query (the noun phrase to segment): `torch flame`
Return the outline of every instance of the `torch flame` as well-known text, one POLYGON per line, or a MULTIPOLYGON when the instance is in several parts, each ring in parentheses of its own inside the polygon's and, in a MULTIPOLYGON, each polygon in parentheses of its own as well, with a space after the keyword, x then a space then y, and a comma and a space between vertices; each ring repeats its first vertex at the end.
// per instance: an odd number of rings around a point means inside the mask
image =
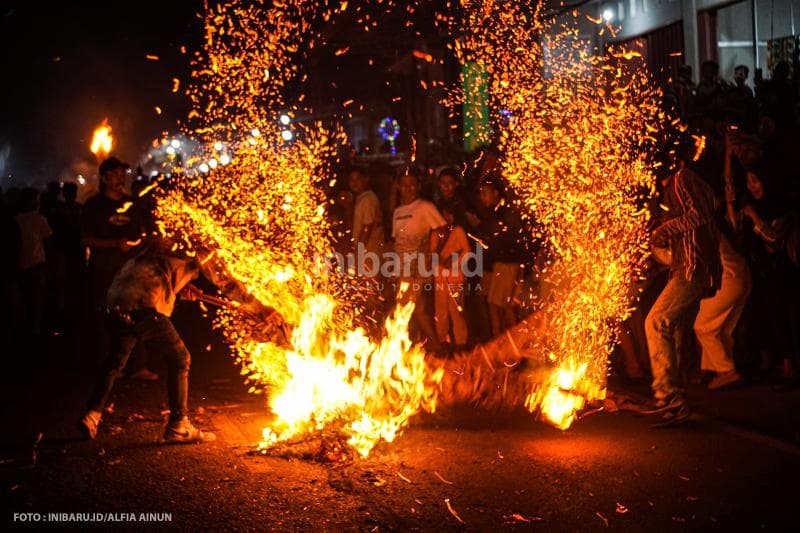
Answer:
POLYGON ((107 119, 103 119, 102 123, 94 130, 92 140, 90 144, 90 148, 91 152, 100 159, 106 158, 111 151, 113 146, 113 137, 111 133, 112 129, 107 123, 107 119))
MULTIPOLYGON (((346 278, 319 267, 318 259, 330 254, 332 231, 326 219, 327 201, 318 185, 330 182, 330 164, 344 138, 339 130, 328 131, 319 123, 308 126, 292 145, 270 143, 279 138, 280 126, 268 118, 290 107, 283 99, 285 84, 300 69, 293 63, 304 39, 313 38, 314 16, 321 16, 317 1, 274 2, 269 9, 234 0, 205 13, 206 40, 189 93, 194 106, 189 118, 203 119, 195 134, 206 139, 209 147, 222 138, 235 149, 236 157, 218 170, 218 180, 184 180, 158 198, 158 217, 167 230, 216 252, 215 259, 257 301, 278 313, 288 327, 281 338, 258 333, 263 324, 253 324, 232 309, 216 319, 230 344, 253 394, 264 394, 274 420, 262 431, 262 449, 329 427, 347 436, 349 446, 365 457, 380 440, 391 442, 417 411, 434 411, 446 387, 454 398, 477 391, 461 374, 500 392, 503 400, 539 413, 556 427, 567 429, 587 402, 604 398, 607 357, 613 345, 615 327, 630 309, 629 286, 634 279, 637 262, 644 257, 647 215, 640 205, 653 180, 647 166, 645 140, 655 133, 657 95, 647 89, 646 74, 625 78, 626 69, 591 58, 567 35, 548 43, 550 78, 542 74, 541 22, 526 23, 525 3, 489 2, 467 13, 467 26, 454 33, 467 35, 456 48, 461 60, 482 62, 491 74, 489 92, 515 119, 501 132, 498 145, 505 155, 502 169, 524 208, 540 224, 549 258, 541 282, 551 292, 543 301, 542 335, 530 349, 542 370, 529 381, 517 364, 494 364, 482 353, 489 371, 448 372, 440 365, 426 363, 422 348, 413 345, 406 332, 414 304, 398 305, 378 336, 369 336, 359 325, 357 304, 350 300, 346 278), (258 141, 239 133, 259 131, 258 141), (271 102, 275 109, 265 113, 263 102, 271 102)), ((110 129, 104 122, 92 143, 93 152, 111 149, 110 129)), ((630 61, 634 55, 617 54, 616 63, 630 61)), ((521 359, 517 342, 506 344, 521 359)))

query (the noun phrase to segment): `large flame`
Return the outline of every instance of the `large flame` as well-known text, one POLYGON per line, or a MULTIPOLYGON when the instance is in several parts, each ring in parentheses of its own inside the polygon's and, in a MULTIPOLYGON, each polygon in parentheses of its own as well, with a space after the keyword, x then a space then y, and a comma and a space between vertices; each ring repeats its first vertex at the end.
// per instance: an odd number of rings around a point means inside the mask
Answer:
POLYGON ((95 128, 90 145, 90 151, 100 159, 106 158, 113 148, 113 139, 111 126, 108 124, 107 119, 103 119, 102 123, 95 128))
POLYGON ((235 311, 223 313, 218 320, 254 393, 263 394, 275 420, 263 432, 262 448, 329 427, 345 434, 352 449, 365 456, 381 439, 390 443, 416 412, 435 409, 439 394, 454 401, 502 390, 503 402, 541 412, 555 426, 566 429, 586 402, 604 396, 606 363, 618 322, 627 315, 630 302, 628 287, 644 252, 643 239, 646 216, 638 201, 649 193, 651 181, 638 139, 647 137, 655 119, 654 98, 643 75, 628 76, 625 64, 611 67, 557 37, 544 48, 539 39, 545 26, 515 2, 463 2, 464 18, 439 17, 465 36, 455 48, 460 59, 483 62, 490 76, 490 94, 499 109, 510 109, 513 118, 499 140, 504 156, 503 170, 521 199, 520 207, 537 221, 536 231, 546 243, 550 259, 540 278, 547 290, 539 296, 540 315, 537 328, 527 333, 524 355, 512 338, 489 345, 494 350, 514 349, 513 363, 505 366, 502 354, 480 354, 451 363, 466 371, 426 361, 423 352, 409 341, 407 328, 413 304, 397 307, 377 338, 370 338, 358 323, 358 305, 347 285, 353 282, 324 267, 332 239, 323 187, 334 184, 328 168, 343 137, 340 132, 317 123, 298 127, 294 142, 288 145, 280 137, 279 113, 302 113, 303 94, 287 103, 282 90, 290 79, 303 79, 298 66, 315 41, 314 27, 347 9, 348 1, 329 11, 310 0, 296 1, 216 4, 205 13, 206 43, 194 66, 194 82, 189 91, 194 107, 189 117, 198 126, 191 132, 211 145, 222 139, 232 148, 232 161, 209 176, 190 175, 159 198, 158 213, 163 229, 192 245, 213 249, 229 275, 244 285, 252 296, 281 315, 287 326, 284 338, 265 335, 262 327, 235 311), (540 360, 535 373, 516 372, 525 357, 540 360), (549 53, 548 78, 543 73, 544 51, 549 53), (475 361, 489 369, 478 371, 475 361), (495 380, 502 376, 501 390, 495 380))

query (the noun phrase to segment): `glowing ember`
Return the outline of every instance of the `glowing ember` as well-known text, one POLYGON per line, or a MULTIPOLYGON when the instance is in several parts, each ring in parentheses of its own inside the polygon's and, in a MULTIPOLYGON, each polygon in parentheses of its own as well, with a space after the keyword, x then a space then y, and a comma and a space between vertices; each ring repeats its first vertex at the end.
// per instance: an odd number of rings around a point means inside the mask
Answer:
POLYGON ((545 243, 549 261, 539 274, 545 290, 539 297, 546 336, 540 341, 541 356, 556 368, 544 382, 534 383, 525 404, 531 411, 540 410, 549 421, 560 428, 567 428, 587 400, 601 399, 605 394, 606 363, 615 339, 615 327, 630 314, 630 290, 639 265, 647 253, 645 244, 647 213, 642 204, 653 192, 649 158, 662 117, 658 109, 659 95, 643 70, 634 68, 639 52, 613 49, 608 56, 592 56, 590 46, 571 29, 554 36, 540 20, 538 10, 521 2, 462 2, 466 20, 460 27, 465 37, 455 49, 462 60, 482 63, 489 75, 489 92, 495 108, 510 111, 510 119, 500 133, 499 148, 503 155, 503 172, 519 196, 521 205, 532 216, 545 243))
POLYGON ((196 246, 214 250, 218 263, 258 301, 276 311, 285 323, 267 325, 229 309, 217 319, 234 351, 253 393, 264 394, 275 420, 263 431, 263 448, 330 426, 346 435, 351 447, 365 457, 380 439, 390 443, 416 412, 435 409, 438 395, 454 402, 495 386, 502 375, 505 394, 513 368, 525 358, 538 359, 537 372, 513 372, 514 391, 500 401, 541 411, 556 426, 566 429, 586 402, 604 396, 606 364, 617 324, 629 312, 628 288, 645 251, 643 243, 646 212, 638 202, 650 193, 651 180, 644 157, 655 119, 655 94, 648 90, 646 76, 630 71, 623 52, 613 65, 592 58, 574 42, 574 32, 540 44, 543 28, 535 14, 515 3, 468 3, 463 19, 440 18, 465 36, 456 48, 459 59, 482 62, 490 76, 490 97, 512 116, 502 133, 503 170, 541 230, 550 259, 541 277, 548 291, 540 297, 541 314, 521 356, 517 343, 489 345, 499 349, 515 349, 510 367, 481 355, 447 365, 426 364, 423 352, 411 344, 406 330, 413 307, 401 305, 386 322, 381 338, 370 339, 356 322, 358 303, 345 291, 347 280, 326 269, 318 258, 328 256, 331 238, 322 186, 331 182, 329 168, 343 135, 319 125, 295 124, 295 142, 283 143, 279 114, 305 115, 302 93, 289 103, 282 92, 287 82, 304 80, 297 67, 315 43, 315 24, 347 9, 347 1, 326 12, 312 0, 214 4, 204 15, 206 34, 204 50, 197 55, 189 95, 194 105, 189 117, 197 126, 189 133, 205 141, 208 157, 186 161, 187 168, 215 156, 213 146, 227 146, 235 157, 204 175, 190 172, 171 191, 159 193, 158 212, 162 231, 175 235, 188 250, 196 246), (473 371, 459 373, 449 366, 463 364, 473 371), (477 364, 488 363, 489 371, 478 371, 477 364), (546 50, 547 72, 542 69, 546 50))
POLYGON ((234 350, 253 393, 265 393, 275 420, 264 432, 263 448, 330 425, 346 435, 350 446, 365 456, 379 440, 392 441, 411 416, 421 409, 434 410, 437 381, 443 372, 427 368, 422 350, 413 347, 406 333, 412 306, 400 307, 386 323, 385 335, 377 342, 354 325, 354 308, 344 296, 343 282, 313 259, 328 256, 331 239, 326 216, 327 203, 320 186, 330 181, 327 165, 334 157, 341 135, 314 123, 313 129, 298 124, 296 141, 289 145, 279 142, 281 124, 274 118, 287 110, 294 116, 299 108, 284 101, 281 89, 297 72, 296 62, 311 45, 310 26, 314 16, 331 16, 317 11, 319 3, 300 1, 265 5, 221 4, 206 13, 206 46, 196 64, 194 88, 189 91, 195 106, 190 116, 200 123, 194 134, 206 138, 209 148, 224 141, 235 155, 227 165, 218 167, 210 179, 195 174, 161 197, 157 208, 165 230, 181 237, 188 248, 197 245, 213 249, 226 270, 260 302, 276 310, 286 322, 286 339, 261 335, 261 326, 234 312, 224 313, 218 321, 234 350))
POLYGON ((90 151, 100 159, 106 158, 113 148, 113 138, 111 132, 111 128, 108 124, 105 118, 100 125, 94 130, 92 139, 90 145, 90 151))

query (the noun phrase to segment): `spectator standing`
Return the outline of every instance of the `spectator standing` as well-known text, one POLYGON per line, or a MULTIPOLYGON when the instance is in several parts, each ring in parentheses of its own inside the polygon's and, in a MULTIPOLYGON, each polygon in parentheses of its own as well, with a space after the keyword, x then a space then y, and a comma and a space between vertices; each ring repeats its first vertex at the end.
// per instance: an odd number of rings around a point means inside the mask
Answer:
POLYGON ((91 319, 95 344, 91 346, 96 361, 106 350, 108 336, 105 327, 105 296, 116 273, 129 257, 129 252, 140 237, 140 230, 137 226, 131 210, 133 206, 132 198, 125 193, 126 165, 113 156, 102 162, 99 168, 100 180, 100 192, 88 199, 83 209, 81 217, 81 244, 89 249, 88 274, 91 308, 91 319))
POLYGON ((715 201, 712 190, 699 176, 687 167, 694 154, 694 144, 686 141, 681 144, 676 155, 676 172, 670 174, 661 182, 664 189, 663 203, 670 218, 661 223, 653 232, 651 241, 654 246, 670 248, 672 255, 669 280, 647 316, 645 328, 653 376, 654 408, 649 413, 662 415, 664 425, 688 418, 689 412, 685 399, 685 379, 682 375, 680 361, 686 359, 685 343, 698 312, 701 299, 714 294, 719 287, 722 271, 719 255, 718 234, 714 223, 715 201))
POLYGON ((39 211, 39 196, 37 190, 30 188, 25 188, 20 195, 20 211, 16 216, 16 221, 19 227, 21 239, 21 243, 18 266, 19 270, 19 281, 22 298, 22 315, 21 320, 25 332, 31 336, 31 340, 36 340, 42 336, 42 324, 46 294, 47 273, 46 266, 45 240, 53 234, 46 218, 39 211))
POLYGON ((419 197, 420 180, 416 173, 409 171, 400 177, 397 188, 399 204, 394 211, 392 236, 394 240, 394 249, 401 269, 397 281, 408 285, 406 292, 399 296, 399 303, 414 301, 416 305, 412 318, 422 334, 427 340, 429 349, 435 353, 441 352, 443 348, 436 334, 431 308, 429 289, 432 280, 429 271, 431 251, 438 249, 438 230, 447 223, 432 203, 419 197))
POLYGON ((484 256, 484 277, 481 283, 486 295, 493 336, 516 324, 516 306, 514 298, 519 281, 522 258, 521 219, 516 210, 511 207, 503 196, 503 188, 497 176, 491 176, 483 181, 479 190, 479 198, 485 210, 479 231, 480 239, 485 247, 484 256))
POLYGON ((466 286, 466 280, 464 272, 464 256, 472 250, 463 227, 455 224, 455 215, 448 204, 441 206, 440 210, 447 224, 439 230, 438 243, 438 248, 435 252, 439 264, 436 272, 434 289, 436 330, 440 341, 450 338, 452 347, 458 352, 465 350, 468 338, 468 329, 466 320, 464 316, 464 306, 466 286))

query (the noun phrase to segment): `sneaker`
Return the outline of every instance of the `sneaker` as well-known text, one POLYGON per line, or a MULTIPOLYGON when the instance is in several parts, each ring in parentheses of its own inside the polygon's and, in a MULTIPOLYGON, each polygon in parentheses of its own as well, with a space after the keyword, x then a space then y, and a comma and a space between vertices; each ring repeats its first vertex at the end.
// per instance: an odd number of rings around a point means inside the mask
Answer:
POLYGON ((713 379, 709 382, 708 387, 709 390, 718 390, 736 385, 741 383, 742 379, 741 375, 735 370, 716 374, 713 379))
POLYGON ((193 426, 187 417, 183 417, 180 421, 169 423, 164 432, 164 441, 171 443, 199 443, 213 441, 216 437, 214 433, 208 432, 204 432, 193 426))
POLYGON ((651 427, 658 428, 673 426, 678 424, 688 419, 690 415, 690 411, 687 404, 682 400, 681 400, 671 408, 664 411, 661 416, 661 421, 651 425, 651 427))
POLYGON ((684 403, 682 397, 675 394, 671 395, 661 399, 657 399, 648 406, 643 406, 638 412, 646 415, 661 414, 674 408, 684 403))
POLYGON ((129 376, 134 379, 149 381, 155 381, 159 380, 159 375, 146 368, 142 368, 129 376))
POLYGON ((101 411, 89 410, 79 422, 79 428, 88 440, 92 440, 95 439, 102 416, 101 411))

